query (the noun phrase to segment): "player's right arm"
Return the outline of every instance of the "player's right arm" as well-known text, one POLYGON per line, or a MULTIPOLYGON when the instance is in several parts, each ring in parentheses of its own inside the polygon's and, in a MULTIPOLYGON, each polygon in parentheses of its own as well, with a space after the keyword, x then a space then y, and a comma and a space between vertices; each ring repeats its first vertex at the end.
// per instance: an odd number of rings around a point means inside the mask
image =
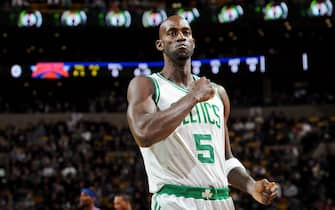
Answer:
POLYGON ((178 126, 191 110, 195 104, 201 101, 207 100, 213 96, 215 92, 211 86, 209 80, 202 78, 195 82, 190 92, 179 100, 173 105, 167 109, 159 111, 153 99, 154 90, 154 86, 150 78, 144 77, 135 77, 130 83, 128 88, 127 97, 128 101, 127 118, 130 129, 137 143, 141 147, 148 147, 168 137, 178 126))

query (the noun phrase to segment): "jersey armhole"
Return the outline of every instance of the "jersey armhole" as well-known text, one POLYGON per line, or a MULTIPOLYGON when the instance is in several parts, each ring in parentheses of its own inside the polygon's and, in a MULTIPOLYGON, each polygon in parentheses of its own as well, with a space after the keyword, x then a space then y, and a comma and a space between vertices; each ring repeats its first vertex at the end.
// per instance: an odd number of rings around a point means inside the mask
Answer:
MULTIPOLYGON (((220 86, 214 83, 211 84, 216 87, 217 91, 216 90, 216 94, 223 104, 224 104, 224 101, 221 95, 218 90, 220 86)), ((224 89, 222 86, 221 87, 224 89)))
POLYGON ((158 104, 160 96, 160 91, 159 86, 157 81, 154 77, 150 76, 148 77, 152 80, 154 87, 154 94, 152 96, 153 100, 154 100, 156 105, 158 104))

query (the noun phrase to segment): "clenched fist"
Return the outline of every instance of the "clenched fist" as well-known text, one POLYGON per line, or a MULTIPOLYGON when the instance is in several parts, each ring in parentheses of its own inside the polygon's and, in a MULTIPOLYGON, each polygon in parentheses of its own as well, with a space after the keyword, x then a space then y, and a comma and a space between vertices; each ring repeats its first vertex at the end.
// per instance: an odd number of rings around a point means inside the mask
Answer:
POLYGON ((190 93, 196 98, 197 102, 201 102, 206 101, 214 97, 215 93, 215 89, 212 85, 210 81, 205 77, 201 77, 201 78, 193 82, 193 84, 191 88, 190 93))
POLYGON ((278 188, 275 182, 270 182, 266 179, 262 179, 255 182, 253 188, 251 192, 252 197, 257 201, 265 205, 269 205, 274 199, 278 197, 278 188))

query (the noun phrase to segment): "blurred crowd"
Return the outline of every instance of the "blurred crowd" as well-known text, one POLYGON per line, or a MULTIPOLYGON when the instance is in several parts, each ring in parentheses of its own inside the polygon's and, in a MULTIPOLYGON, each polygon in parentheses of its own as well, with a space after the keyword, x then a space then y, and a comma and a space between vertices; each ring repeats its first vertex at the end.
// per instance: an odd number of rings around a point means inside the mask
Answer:
MULTIPOLYGON (((305 118, 295 119, 282 113, 274 113, 265 118, 258 114, 244 119, 233 119, 230 125, 230 136, 233 150, 236 154, 243 162, 253 176, 257 178, 267 177, 271 180, 275 180, 280 184, 281 196, 277 203, 264 209, 304 209, 308 210, 317 209, 334 209, 335 205, 334 194, 331 190, 335 183, 331 178, 335 172, 330 163, 334 161, 335 153, 335 137, 334 132, 335 120, 334 116, 329 116, 319 117, 313 116, 305 118)), ((237 209, 261 209, 259 205, 252 203, 250 197, 235 190, 232 195, 236 202, 237 209)))
MULTIPOLYGON (((17 82, 7 82, 9 81, 0 82, 0 113, 70 113, 74 112, 93 113, 118 112, 125 112, 127 108, 127 88, 130 79, 125 80, 119 79, 97 80, 90 81, 78 79, 78 81, 73 80, 45 81, 41 80, 17 82)), ((271 95, 265 96, 263 88, 256 88, 252 85, 256 81, 244 82, 242 86, 238 84, 235 85, 235 80, 226 79, 229 80, 223 84, 229 95, 231 104, 235 108, 243 108, 253 106, 278 106, 276 107, 291 105, 327 105, 335 104, 335 91, 325 89, 321 91, 316 90, 312 87, 296 87, 280 90, 274 86, 271 95)), ((213 80, 219 84, 223 81, 217 81, 213 80)))
POLYGON ((99 198, 98 203, 102 209, 113 209, 113 194, 122 191, 134 195, 135 209, 147 209, 147 205, 142 196, 147 194, 144 182, 144 172, 139 154, 127 128, 118 128, 107 123, 79 122, 68 121, 55 123, 41 123, 34 125, 28 125, 24 128, 17 128, 14 124, 0 130, 1 166, 2 173, 0 192, 0 209, 23 209, 40 210, 53 209, 79 209, 79 200, 80 190, 84 187, 94 188, 99 198))
MULTIPOLYGON (((73 210, 80 209, 79 204, 80 189, 84 187, 92 187, 98 195, 98 206, 102 209, 113 209, 113 196, 119 193, 126 193, 132 197, 133 209, 138 210, 149 210, 150 200, 144 168, 140 153, 127 128, 120 126, 115 126, 105 122, 92 122, 79 120, 53 123, 43 122, 36 124, 29 124, 22 128, 12 125, 8 125, 0 128, 0 210, 47 210, 66 209, 73 210)), ((305 118, 295 119, 282 113, 274 113, 264 117, 261 112, 256 112, 245 118, 233 118, 229 121, 230 137, 234 155, 239 158, 254 177, 263 177, 277 181, 280 185, 280 198, 272 206, 264 207, 254 202, 251 197, 232 188, 231 195, 235 201, 236 210, 265 209, 282 209, 307 210, 318 209, 331 210, 335 209, 334 191, 335 183, 333 179, 335 170, 331 163, 335 160, 335 116, 312 116, 305 118)))

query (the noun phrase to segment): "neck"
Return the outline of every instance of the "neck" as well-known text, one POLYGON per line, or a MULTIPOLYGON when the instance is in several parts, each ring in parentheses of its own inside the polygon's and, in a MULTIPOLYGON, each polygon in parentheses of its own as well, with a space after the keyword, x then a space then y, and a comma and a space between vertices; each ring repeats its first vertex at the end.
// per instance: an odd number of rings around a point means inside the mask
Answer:
POLYGON ((169 59, 165 59, 164 66, 162 70, 162 74, 168 79, 172 81, 181 86, 187 87, 191 87, 190 86, 193 81, 192 75, 191 72, 191 59, 188 59, 184 61, 176 62, 169 59))

